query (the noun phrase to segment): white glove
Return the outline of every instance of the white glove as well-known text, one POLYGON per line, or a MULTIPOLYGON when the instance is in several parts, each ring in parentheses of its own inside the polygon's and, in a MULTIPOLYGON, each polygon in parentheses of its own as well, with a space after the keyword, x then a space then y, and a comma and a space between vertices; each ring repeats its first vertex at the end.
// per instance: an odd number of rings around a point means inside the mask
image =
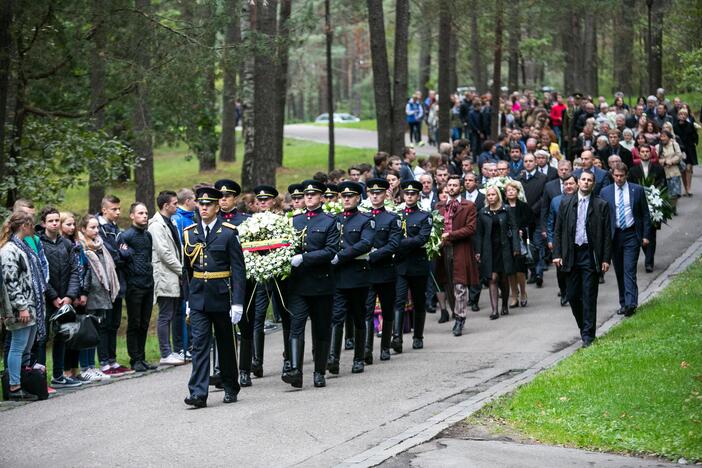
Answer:
POLYGON ((190 311, 189 302, 186 302, 185 308, 186 306, 185 314, 186 312, 186 317, 189 317, 190 315, 190 311))
POLYGON ((297 267, 303 263, 303 258, 302 254, 297 254, 293 256, 291 260, 291 263, 293 267, 297 267))
POLYGON ((235 304, 231 306, 230 311, 230 316, 232 324, 236 324, 241 320, 243 313, 243 305, 239 304, 235 304))
POLYGON ((332 266, 333 265, 337 265, 335 264, 339 263, 339 259, 338 255, 335 255, 331 261, 332 266))

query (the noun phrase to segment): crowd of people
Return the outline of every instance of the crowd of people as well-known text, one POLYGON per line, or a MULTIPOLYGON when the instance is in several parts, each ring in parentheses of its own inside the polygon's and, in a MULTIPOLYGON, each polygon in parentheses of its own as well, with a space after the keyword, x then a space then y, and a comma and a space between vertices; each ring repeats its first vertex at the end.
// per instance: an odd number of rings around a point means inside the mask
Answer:
MULTIPOLYGON (((692 195, 691 176, 696 163, 697 125, 688 106, 676 99, 669 103, 662 91, 629 109, 618 95, 611 106, 576 93, 566 98, 554 92, 537 101, 530 93, 505 97, 498 138, 489 139, 489 95, 454 97, 452 141, 438 143, 438 154, 418 159, 413 146, 405 147, 401 156, 379 152, 368 162, 328 173, 317 173, 280 194, 274 186, 262 185, 244 193, 238 183, 229 179, 158 194, 155 214, 138 200, 128 207, 129 229, 120 229, 121 201, 115 196, 104 197, 99 214, 76 215, 45 205, 38 215, 31 200, 18 199, 0 231, 0 306, 5 336, 6 399, 32 399, 21 385, 22 369, 46 367, 46 346, 50 340, 53 365, 50 387, 74 387, 157 368, 146 360, 145 347, 154 303, 158 306, 157 331, 161 366, 193 363, 186 405, 206 407, 210 384, 224 388, 224 403, 235 402, 241 387, 250 387, 263 373, 266 314, 272 302, 273 321, 282 324, 284 348, 281 380, 297 388, 302 387, 306 322, 311 321, 314 387, 325 387, 325 372, 340 373, 341 348, 353 349, 351 373, 361 373, 374 362, 374 338, 380 337, 379 358, 382 362, 403 351, 403 334, 412 332, 412 349, 423 349, 426 314, 436 314, 439 323, 453 322, 451 334, 462 337, 469 314, 487 307, 491 321, 509 315, 514 309, 529 307, 529 294, 543 287, 546 270, 555 270, 560 306, 570 306, 585 347, 595 340, 597 293, 611 264, 615 269, 621 315, 635 314, 638 297, 636 272, 639 252, 644 251, 646 272, 655 269, 656 232, 661 224, 651 219, 644 186, 667 190, 675 210, 678 198, 692 195), (300 247, 291 260, 292 273, 285 279, 257 282, 246 279, 244 258, 236 228, 257 212, 289 213, 290 222, 300 237, 300 247), (66 305, 99 318, 97 347, 74 350, 50 322, 66 305), (125 303, 127 316, 126 339, 129 366, 117 361, 117 339, 125 303), (441 219, 438 257, 425 248, 437 225, 434 218, 441 219), (337 213, 325 209, 330 201, 341 207, 337 213)), ((411 142, 422 143, 422 122, 428 122, 429 144, 437 144, 432 121, 437 99, 432 91, 426 101, 416 92, 407 108, 411 142)))

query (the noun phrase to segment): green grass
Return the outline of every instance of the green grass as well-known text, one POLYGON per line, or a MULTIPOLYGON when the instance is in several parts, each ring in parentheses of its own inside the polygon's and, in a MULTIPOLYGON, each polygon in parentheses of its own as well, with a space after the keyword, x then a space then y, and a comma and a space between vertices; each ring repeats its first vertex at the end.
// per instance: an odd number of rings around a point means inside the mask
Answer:
POLYGON ((641 308, 637 314, 613 329, 593 346, 579 351, 513 394, 502 398, 481 410, 474 418, 496 420, 527 436, 544 443, 571 446, 594 450, 659 455, 675 460, 681 456, 689 460, 702 460, 702 319, 702 259, 673 281, 662 294, 641 308))
MULTIPOLYGON (((240 180, 243 148, 239 137, 237 149, 237 163, 223 163, 218 161, 216 170, 198 174, 198 161, 194 158, 187 159, 189 152, 185 146, 169 147, 156 148, 154 155, 156 193, 166 189, 177 190, 183 187, 190 187, 199 182, 212 182, 223 177, 240 180)), ((286 139, 284 143, 284 164, 277 172, 277 184, 279 191, 284 192, 289 184, 311 177, 317 171, 327 172, 328 145, 294 139, 286 139)), ((336 146, 335 151, 336 167, 346 169, 355 163, 372 161, 374 150, 336 146)), ((87 186, 83 185, 68 190, 64 202, 60 204, 61 208, 73 211, 81 214, 86 212, 88 203, 87 186)), ((118 184, 108 188, 108 192, 116 195, 122 200, 123 216, 126 208, 134 199, 134 183, 130 182, 125 184, 118 184)))
MULTIPOLYGON (((377 123, 376 119, 370 119, 368 120, 362 120, 358 122, 350 123, 335 123, 335 128, 348 128, 375 131, 377 130, 377 123)), ((325 123, 317 123, 313 122, 314 126, 318 126, 326 127, 329 126, 325 123)))

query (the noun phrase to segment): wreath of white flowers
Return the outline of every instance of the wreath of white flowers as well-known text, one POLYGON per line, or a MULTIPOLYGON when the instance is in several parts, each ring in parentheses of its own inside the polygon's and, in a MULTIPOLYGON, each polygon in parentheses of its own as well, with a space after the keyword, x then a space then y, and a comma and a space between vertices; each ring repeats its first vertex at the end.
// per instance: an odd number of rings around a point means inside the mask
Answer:
POLYGON ((243 252, 245 262, 247 278, 258 282, 274 279, 284 279, 290 275, 292 267, 291 261, 299 242, 299 236, 291 224, 289 218, 270 212, 255 213, 238 227, 239 237, 243 252))

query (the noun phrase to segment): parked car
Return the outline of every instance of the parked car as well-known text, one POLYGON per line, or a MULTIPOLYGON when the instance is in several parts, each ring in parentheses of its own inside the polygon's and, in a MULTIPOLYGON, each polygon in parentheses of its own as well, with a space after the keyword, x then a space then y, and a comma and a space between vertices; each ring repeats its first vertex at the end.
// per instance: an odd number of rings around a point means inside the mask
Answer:
MULTIPOLYGON (((360 122, 361 119, 357 117, 347 113, 334 113, 334 123, 347 123, 360 122)), ((316 123, 328 123, 329 119, 329 113, 321 113, 315 120, 316 123)))

